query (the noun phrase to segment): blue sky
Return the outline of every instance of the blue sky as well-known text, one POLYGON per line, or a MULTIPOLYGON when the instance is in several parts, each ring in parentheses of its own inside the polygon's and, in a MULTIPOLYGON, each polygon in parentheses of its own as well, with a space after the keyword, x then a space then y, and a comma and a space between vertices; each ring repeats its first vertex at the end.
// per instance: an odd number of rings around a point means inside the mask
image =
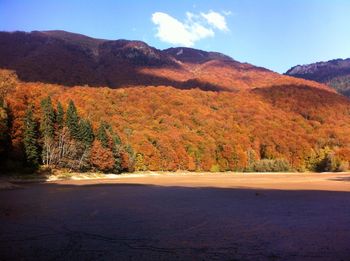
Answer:
POLYGON ((199 1, 181 0, 174 1, 166 0, 152 1, 130 0, 126 1, 112 0, 86 1, 80 0, 41 1, 33 0, 0 0, 0 31, 12 31, 19 30, 23 31, 60 29, 106 39, 121 39, 142 40, 155 47, 162 49, 174 46, 186 45, 195 48, 211 51, 218 51, 231 56, 238 61, 247 62, 279 72, 284 72, 292 66, 337 58, 350 58, 350 0, 344 0, 203 0, 199 1))

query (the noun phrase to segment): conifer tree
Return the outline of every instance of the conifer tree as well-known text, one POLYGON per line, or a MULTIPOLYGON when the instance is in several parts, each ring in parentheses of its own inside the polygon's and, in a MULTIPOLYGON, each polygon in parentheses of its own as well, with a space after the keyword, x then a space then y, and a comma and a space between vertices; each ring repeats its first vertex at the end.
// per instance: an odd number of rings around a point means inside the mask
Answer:
POLYGON ((43 136, 49 138, 53 138, 54 134, 55 114, 55 113, 50 96, 41 101, 41 118, 40 131, 43 136))
POLYGON ((114 132, 110 126, 110 133, 112 137, 113 147, 112 145, 112 150, 115 160, 114 171, 118 173, 122 171, 122 157, 121 153, 122 151, 122 147, 121 140, 118 134, 114 133, 114 132))
POLYGON ((112 127, 108 124, 106 130, 107 128, 112 138, 112 140, 114 144, 116 147, 120 147, 121 145, 121 140, 118 134, 113 131, 112 127))
POLYGON ((33 117, 33 110, 32 106, 29 106, 26 112, 24 120, 24 135, 23 140, 25 151, 27 163, 32 167, 37 167, 39 163, 39 148, 37 142, 38 135, 37 130, 37 125, 33 117))
MULTIPOLYGON (((128 161, 127 164, 124 163, 124 165, 128 165, 126 170, 131 171, 133 171, 135 166, 135 158, 136 156, 134 151, 130 144, 128 144, 124 146, 124 150, 126 154, 127 152, 127 157, 128 161)), ((123 165, 123 161, 122 163, 121 161, 121 165, 123 165)))
POLYGON ((64 125, 64 110, 61 103, 59 102, 58 101, 57 108, 57 112, 56 119, 57 125, 59 130, 63 129, 64 125))
POLYGON ((90 147, 94 139, 94 135, 91 122, 88 120, 82 119, 79 124, 79 139, 85 146, 90 147))
POLYGON ((107 148, 109 144, 109 140, 108 135, 106 130, 107 126, 108 125, 104 122, 101 122, 97 132, 96 138, 99 140, 104 148, 107 148))
POLYGON ((57 132, 56 130, 57 142, 57 147, 58 151, 56 157, 56 164, 58 164, 62 163, 62 159, 64 158, 66 150, 65 151, 66 138, 64 126, 65 126, 65 115, 63 107, 61 103, 59 101, 57 104, 56 122, 57 132))
POLYGON ((48 97, 42 100, 41 103, 41 113, 40 130, 42 138, 43 144, 42 156, 43 162, 47 166, 51 164, 51 162, 53 155, 54 140, 55 120, 55 113, 50 96, 48 96, 48 97))
POLYGON ((71 99, 66 113, 66 125, 68 128, 70 134, 74 139, 79 140, 79 118, 76 107, 75 106, 73 101, 71 99))

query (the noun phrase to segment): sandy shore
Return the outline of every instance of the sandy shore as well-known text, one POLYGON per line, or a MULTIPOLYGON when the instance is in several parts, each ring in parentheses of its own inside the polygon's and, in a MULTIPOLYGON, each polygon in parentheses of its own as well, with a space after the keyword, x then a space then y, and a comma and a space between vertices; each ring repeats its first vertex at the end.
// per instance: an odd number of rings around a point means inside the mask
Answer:
POLYGON ((270 189, 291 190, 311 190, 334 191, 350 191, 350 173, 160 173, 155 172, 151 173, 124 174, 120 175, 106 175, 107 178, 94 178, 90 179, 85 176, 81 177, 77 176, 70 180, 53 180, 49 183, 71 185, 115 184, 136 184, 166 186, 197 187, 230 188, 270 189))

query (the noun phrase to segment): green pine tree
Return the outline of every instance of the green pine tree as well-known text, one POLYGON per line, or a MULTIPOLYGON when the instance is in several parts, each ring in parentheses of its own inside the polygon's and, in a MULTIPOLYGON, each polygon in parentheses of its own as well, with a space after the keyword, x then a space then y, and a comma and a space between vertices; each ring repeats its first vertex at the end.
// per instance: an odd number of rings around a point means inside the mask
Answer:
POLYGON ((107 128, 109 132, 113 142, 116 147, 120 147, 121 145, 121 140, 118 134, 114 132, 111 126, 109 125, 108 124, 107 128))
POLYGON ((131 145, 130 144, 126 144, 124 147, 124 150, 128 153, 129 157, 129 163, 128 170, 131 171, 129 170, 133 171, 135 166, 136 155, 131 145))
POLYGON ((54 136, 55 115, 55 113, 50 96, 41 101, 41 116, 40 131, 43 136, 49 138, 53 138, 54 136))
POLYGON ((76 107, 75 106, 73 101, 71 99, 66 113, 66 126, 68 127, 70 135, 74 138, 74 139, 79 140, 79 118, 76 107))
POLYGON ((113 153, 115 160, 115 164, 114 171, 118 173, 122 171, 122 160, 121 155, 122 147, 121 140, 118 134, 115 133, 111 127, 110 125, 109 128, 109 132, 112 138, 113 147, 112 148, 113 153))
POLYGON ((58 101, 57 108, 57 112, 56 119, 57 125, 59 130, 63 129, 64 125, 64 110, 62 104, 59 102, 58 101))
POLYGON ((79 124, 79 140, 85 144, 86 146, 90 147, 94 139, 94 135, 91 122, 88 120, 82 119, 79 124))
POLYGON ((25 151, 27 163, 32 167, 37 167, 39 164, 39 148, 37 142, 38 135, 37 130, 37 125, 33 117, 33 107, 29 106, 26 112, 24 120, 24 135, 23 140, 25 151))
POLYGON ((108 126, 105 122, 101 122, 97 132, 96 138, 99 140, 104 148, 107 148, 109 144, 109 138, 107 133, 106 128, 108 128, 108 126))
POLYGON ((124 149, 122 145, 121 140, 118 134, 114 132, 111 126, 112 125, 106 124, 106 128, 112 140, 112 151, 114 156, 115 162, 114 171, 118 173, 120 173, 122 170, 122 159, 121 154, 124 149))

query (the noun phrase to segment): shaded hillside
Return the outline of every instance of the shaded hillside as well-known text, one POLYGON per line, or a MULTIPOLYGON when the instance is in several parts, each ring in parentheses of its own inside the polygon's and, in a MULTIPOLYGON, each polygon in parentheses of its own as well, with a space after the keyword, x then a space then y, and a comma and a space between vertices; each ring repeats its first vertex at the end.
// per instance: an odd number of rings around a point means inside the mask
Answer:
POLYGON ((50 94, 55 108, 59 100, 66 111, 70 100, 74 101, 81 116, 91 121, 95 132, 102 121, 108 122, 121 139, 123 144, 128 144, 134 153, 136 170, 174 170, 178 169, 215 171, 236 170, 250 170, 262 160, 265 165, 278 160, 284 160, 294 169, 303 170, 307 169, 314 170, 325 169, 328 165, 329 169, 346 168, 350 157, 350 102, 344 97, 334 93, 307 86, 289 85, 278 85, 267 88, 247 90, 235 93, 229 92, 205 92, 197 89, 191 90, 179 90, 175 88, 163 86, 143 86, 113 90, 109 88, 90 88, 78 87, 68 88, 63 86, 39 83, 26 83, 18 82, 6 91, 5 99, 11 121, 9 132, 12 144, 12 152, 19 160, 23 146, 23 121, 27 107, 34 104, 34 117, 40 123, 40 102, 50 94))
POLYGON ((277 84, 304 84, 320 88, 328 89, 323 85, 308 81, 300 80, 275 73, 263 68, 244 63, 240 63, 225 55, 213 52, 209 52, 188 48, 172 48, 162 51, 149 46, 145 43, 138 41, 118 40, 114 41, 91 38, 83 35, 60 31, 35 31, 30 33, 20 32, 0 32, 0 68, 5 68, 15 70, 22 81, 54 83, 69 86, 81 85, 98 86, 106 86, 114 88, 151 85, 155 86, 166 85, 181 89, 198 88, 204 90, 225 91, 233 91, 261 87, 265 87, 277 84))
POLYGON ((330 86, 340 93, 350 97, 350 58, 348 59, 338 59, 325 62, 321 62, 305 65, 299 65, 292 68, 285 73, 291 76, 315 81, 326 84, 330 86))

